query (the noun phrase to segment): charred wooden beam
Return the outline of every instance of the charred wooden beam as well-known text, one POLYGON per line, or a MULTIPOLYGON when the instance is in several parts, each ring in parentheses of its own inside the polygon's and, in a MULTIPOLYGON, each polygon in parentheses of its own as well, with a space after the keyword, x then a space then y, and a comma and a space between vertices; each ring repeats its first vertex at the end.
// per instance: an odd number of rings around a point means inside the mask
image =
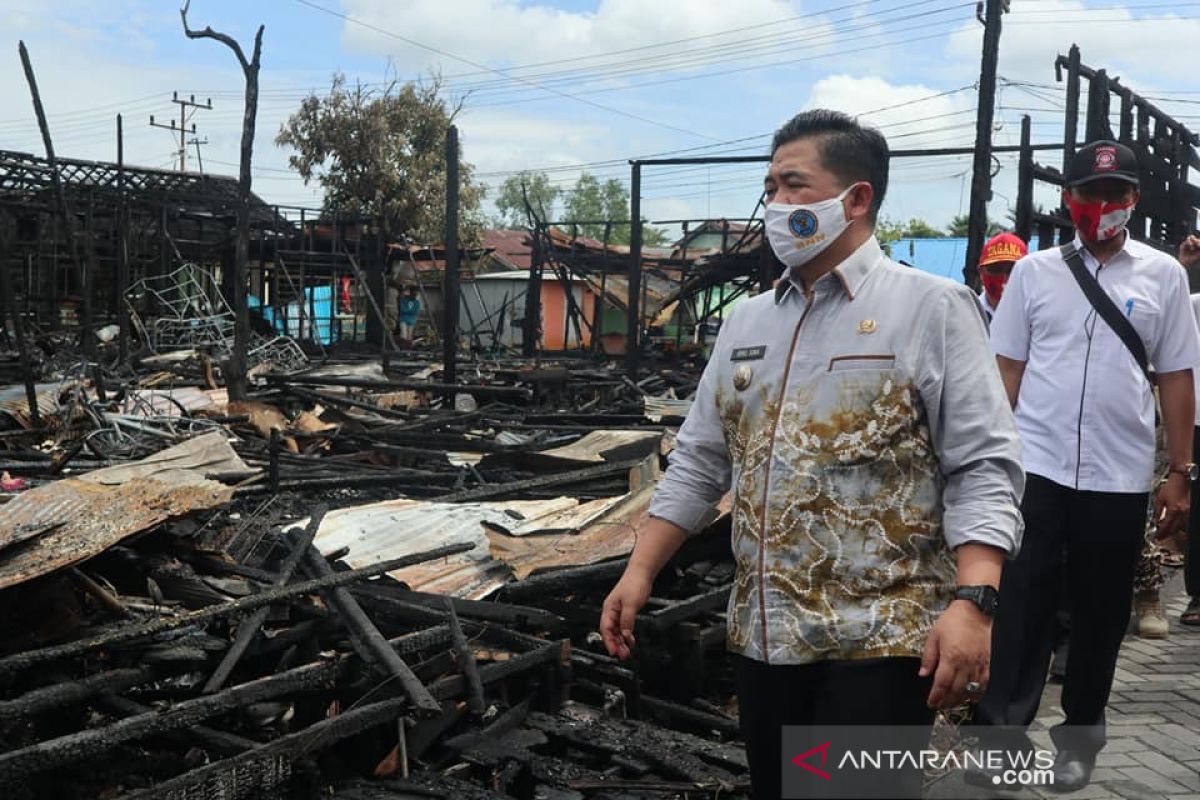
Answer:
POLYGON ((470 646, 464 635, 452 599, 446 596, 444 604, 447 612, 454 647, 457 654, 460 668, 467 681, 469 692, 469 708, 475 715, 482 715, 486 708, 483 689, 475 659, 470 646))
POLYGON ((350 589, 359 599, 382 597, 390 598, 435 610, 441 608, 447 599, 452 603, 455 613, 462 617, 504 624, 522 628, 552 631, 562 627, 563 620, 550 612, 540 608, 497 602, 452 598, 436 594, 404 589, 391 585, 355 586, 350 589))
MULTIPOLYGON (((429 715, 441 714, 440 705, 402 659, 388 643, 375 625, 365 613, 348 589, 339 586, 326 590, 323 594, 334 607, 350 632, 356 648, 365 660, 382 668, 393 678, 399 681, 405 692, 419 711, 429 715)), ((318 551, 310 546, 308 550, 306 564, 309 572, 315 577, 333 577, 335 573, 318 551)))
MULTIPOLYGON (((219 690, 223 685, 242 656, 265 622, 271 611, 270 606, 262 606, 239 624, 237 638, 218 666, 205 684, 202 691, 208 693, 219 690)), ((312 511, 309 522, 300 534, 296 543, 280 567, 274 582, 276 586, 285 585, 291 578, 294 571, 309 549, 328 508, 322 505, 312 511)))
MULTIPOLYGON (((513 675, 530 671, 537 667, 549 664, 563 665, 569 662, 570 641, 564 640, 557 642, 551 642, 539 649, 517 655, 510 659, 483 667, 480 671, 481 681, 486 685, 497 682, 513 675)), ((443 699, 460 696, 466 691, 466 681, 462 675, 451 675, 440 679, 430 686, 430 692, 436 697, 443 699)))
POLYGON ((616 474, 625 473, 641 465, 645 459, 634 459, 625 461, 614 462, 572 471, 550 475, 546 475, 519 481, 488 485, 469 490, 449 494, 436 498, 440 502, 462 502, 515 494, 527 489, 549 486, 562 486, 616 474))
POLYGON ((128 626, 69 643, 16 653, 0 658, 0 675, 6 675, 27 668, 59 659, 81 655, 108 646, 130 641, 186 626, 204 623, 230 615, 253 610, 276 602, 330 588, 341 586, 408 566, 468 551, 474 547, 472 543, 459 543, 412 555, 381 562, 362 568, 334 574, 307 581, 269 589, 254 595, 224 604, 209 607, 170 618, 162 618, 137 625, 128 626))
POLYGON ((547 596, 560 596, 568 592, 575 593, 585 587, 614 583, 623 573, 628 563, 628 557, 616 560, 584 566, 564 569, 532 576, 520 581, 504 585, 500 591, 505 599, 529 599, 547 596))
POLYGON ((474 747, 491 739, 497 739, 514 730, 522 724, 531 712, 532 698, 527 698, 520 703, 507 710, 481 730, 465 733, 447 740, 443 743, 448 749, 462 751, 474 747))
POLYGON ((89 729, 0 754, 0 782, 14 781, 26 775, 96 758, 125 743, 193 726, 201 721, 254 703, 315 689, 332 687, 346 661, 340 660, 307 665, 276 675, 245 683, 217 693, 179 702, 164 710, 154 710, 118 721, 105 727, 89 729))
POLYGON ((235 492, 239 497, 291 491, 309 492, 313 491, 347 487, 360 488, 379 486, 389 486, 395 488, 424 487, 437 491, 443 488, 438 484, 452 484, 456 478, 426 471, 395 468, 392 474, 380 475, 346 475, 339 477, 326 477, 281 479, 275 491, 268 485, 251 485, 238 488, 235 492))
POLYGON ((447 731, 466 716, 467 708, 465 704, 460 702, 449 702, 444 704, 444 711, 439 717, 419 722, 406 732, 407 751, 410 758, 415 759, 420 759, 426 751, 444 736, 447 731))
POLYGON ((704 613, 721 609, 727 606, 732 585, 726 585, 700 595, 676 602, 649 614, 638 614, 638 620, 659 631, 667 630, 679 623, 704 613))
POLYGON ((317 723, 301 731, 286 735, 250 751, 192 770, 148 788, 119 796, 118 800, 157 800, 193 797, 219 796, 225 800, 248 800, 262 791, 277 789, 287 780, 289 770, 281 768, 295 755, 312 756, 345 739, 382 724, 394 721, 406 710, 407 703, 397 698, 358 707, 335 717, 317 723))
POLYGON ((640 699, 641 706, 655 716, 676 724, 681 723, 689 728, 705 731, 718 731, 724 735, 733 736, 739 735, 739 725, 738 720, 705 712, 653 697, 643 695, 640 699))
POLYGON ((30 691, 18 697, 0 703, 0 719, 10 720, 32 716, 49 711, 83 703, 100 694, 120 692, 151 680, 156 674, 154 669, 145 666, 136 668, 119 669, 99 673, 77 681, 57 683, 30 691))
POLYGON ((376 381, 364 379, 294 375, 266 375, 265 380, 271 384, 330 386, 371 389, 382 391, 406 390, 411 391, 424 391, 443 394, 447 392, 471 394, 483 398, 499 397, 519 399, 527 401, 532 400, 532 391, 524 387, 449 383, 436 383, 421 381, 376 381))
MULTIPOLYGON (((186 745, 195 742, 224 754, 234 754, 257 748, 262 743, 237 735, 200 725, 196 725, 186 731, 168 734, 169 737, 186 745)), ((128 717, 142 715, 155 712, 153 708, 117 695, 105 695, 98 698, 95 705, 103 711, 112 715, 128 717)))
MULTIPOLYGON (((384 594, 371 594, 359 593, 360 597, 376 615, 396 620, 408 625, 438 625, 444 622, 445 614, 427 606, 403 600, 384 594)), ((482 624, 468 620, 463 622, 464 629, 473 636, 478 636, 490 644, 508 648, 516 652, 525 652, 542 648, 547 644, 547 640, 512 630, 501 620, 501 624, 482 624)))

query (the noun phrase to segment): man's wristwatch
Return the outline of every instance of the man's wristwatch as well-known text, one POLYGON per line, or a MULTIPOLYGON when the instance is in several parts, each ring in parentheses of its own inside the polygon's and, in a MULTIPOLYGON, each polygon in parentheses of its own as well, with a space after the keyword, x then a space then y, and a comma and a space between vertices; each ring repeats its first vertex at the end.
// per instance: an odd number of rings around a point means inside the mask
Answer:
POLYGON ((1169 468, 1168 473, 1177 473, 1185 476, 1189 482, 1194 482, 1200 478, 1200 465, 1194 462, 1178 465, 1172 464, 1169 468))
POLYGON ((974 586, 960 586, 955 589, 954 599, 960 599, 967 600, 975 604, 983 614, 992 617, 996 612, 998 605, 999 593, 994 587, 987 585, 978 585, 974 586))

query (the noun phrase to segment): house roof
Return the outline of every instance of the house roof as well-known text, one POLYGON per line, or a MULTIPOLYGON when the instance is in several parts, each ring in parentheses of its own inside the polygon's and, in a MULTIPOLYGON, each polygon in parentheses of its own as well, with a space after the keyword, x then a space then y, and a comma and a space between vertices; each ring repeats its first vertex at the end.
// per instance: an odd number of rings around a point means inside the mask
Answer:
POLYGON ((506 266, 512 269, 518 269, 529 270, 532 265, 532 250, 529 241, 529 234, 526 230, 508 229, 484 230, 482 237, 484 247, 492 251, 492 256, 506 266))

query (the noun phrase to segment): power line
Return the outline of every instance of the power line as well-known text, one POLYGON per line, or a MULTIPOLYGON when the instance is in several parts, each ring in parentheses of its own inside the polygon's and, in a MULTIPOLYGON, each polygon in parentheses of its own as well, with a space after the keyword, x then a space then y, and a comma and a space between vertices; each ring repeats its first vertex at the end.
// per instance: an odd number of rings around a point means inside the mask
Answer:
MULTIPOLYGON (((773 131, 701 146, 646 154, 624 158, 582 163, 541 167, 535 167, 504 171, 477 172, 475 178, 508 176, 526 172, 547 172, 576 171, 582 169, 609 166, 626 166, 630 160, 642 160, 711 150, 717 147, 771 138, 773 131)), ((974 84, 967 84, 962 86, 920 97, 904 102, 858 112, 857 116, 863 117, 899 108, 905 108, 956 94, 974 88, 974 84)))
MULTIPOLYGON (((386 30, 362 21, 350 15, 327 8, 309 0, 296 0, 296 2, 327 14, 361 26, 381 34, 429 51, 470 65, 474 67, 510 77, 504 70, 493 68, 386 30)), ((704 138, 712 138, 695 131, 675 126, 598 103, 579 96, 548 87, 541 87, 547 92, 588 105, 601 110, 638 121, 689 135, 704 138)), ((514 80, 536 86, 536 82, 526 80, 522 78, 513 77, 514 80)))
MULTIPOLYGON (((792 34, 777 33, 676 53, 662 54, 630 60, 625 59, 593 67, 536 73, 526 77, 542 80, 582 74, 609 75, 646 70, 657 71, 668 67, 681 68, 702 63, 718 63, 726 59, 710 60, 707 54, 736 53, 735 61, 744 58, 745 54, 763 50, 779 50, 798 45, 809 45, 832 41, 860 31, 878 27, 882 22, 859 22, 901 9, 887 9, 869 14, 857 15, 834 22, 853 21, 859 24, 813 33, 809 27, 792 34), (618 71, 610 74, 606 71, 615 67, 618 71), (632 66, 640 63, 649 64, 645 67, 632 66), (668 61, 679 57, 682 61, 668 61), (752 42, 763 42, 756 46, 752 42)), ((890 25, 955 11, 973 6, 972 2, 962 2, 943 8, 899 16, 881 21, 890 25)), ((462 84, 448 80, 448 85, 464 90, 487 89, 505 85, 506 81, 493 79, 462 84)), ((934 0, 924 0, 912 5, 921 5, 934 0)), ((890 28, 886 33, 890 35, 898 31, 890 28)))

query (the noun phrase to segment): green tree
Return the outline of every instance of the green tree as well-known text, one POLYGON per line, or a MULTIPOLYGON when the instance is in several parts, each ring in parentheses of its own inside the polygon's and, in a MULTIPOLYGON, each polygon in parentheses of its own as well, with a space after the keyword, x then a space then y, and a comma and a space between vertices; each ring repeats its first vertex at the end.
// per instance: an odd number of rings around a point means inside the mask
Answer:
POLYGON ((911 218, 906 222, 901 222, 882 216, 876 223, 875 234, 877 239, 885 251, 890 255, 892 242, 906 238, 945 238, 945 234, 921 218, 911 218))
MULTIPOLYGON (((953 217, 947 229, 950 236, 957 237, 968 237, 970 221, 969 215, 962 214, 953 217)), ((1004 227, 999 223, 990 219, 988 221, 985 235, 989 237, 993 236, 1003 231, 1004 227)))
MULTIPOLYGON (((443 240, 446 197, 445 139, 447 131, 462 106, 451 107, 442 99, 440 77, 418 83, 393 81, 381 90, 366 89, 360 83, 348 88, 343 74, 335 74, 327 96, 309 95, 283 125, 275 140, 277 146, 293 148, 289 163, 307 183, 315 180, 323 187, 325 211, 381 217, 388 237, 406 235, 425 243, 443 240)), ((464 242, 476 242, 485 222, 479 207, 486 189, 472 180, 473 165, 460 161, 460 222, 464 242)))
MULTIPOLYGON (((596 177, 585 171, 580 176, 572 190, 567 195, 565 206, 565 221, 578 221, 586 224, 576 226, 580 235, 603 241, 605 234, 605 222, 612 222, 608 235, 609 244, 629 245, 631 233, 628 222, 630 218, 629 193, 618 179, 609 179, 602 185, 596 177)), ((662 246, 670 241, 664 230, 643 224, 643 244, 650 247, 662 246)))
POLYGON ((522 171, 506 179, 499 189, 495 203, 499 215, 498 224, 509 228, 532 227, 533 223, 529 218, 525 202, 526 196, 536 215, 541 221, 555 221, 557 202, 562 194, 562 189, 552 184, 549 177, 545 172, 535 171, 522 171))
POLYGON ((945 238, 945 233, 922 219, 918 218, 911 218, 908 222, 904 224, 902 232, 902 238, 945 238))

